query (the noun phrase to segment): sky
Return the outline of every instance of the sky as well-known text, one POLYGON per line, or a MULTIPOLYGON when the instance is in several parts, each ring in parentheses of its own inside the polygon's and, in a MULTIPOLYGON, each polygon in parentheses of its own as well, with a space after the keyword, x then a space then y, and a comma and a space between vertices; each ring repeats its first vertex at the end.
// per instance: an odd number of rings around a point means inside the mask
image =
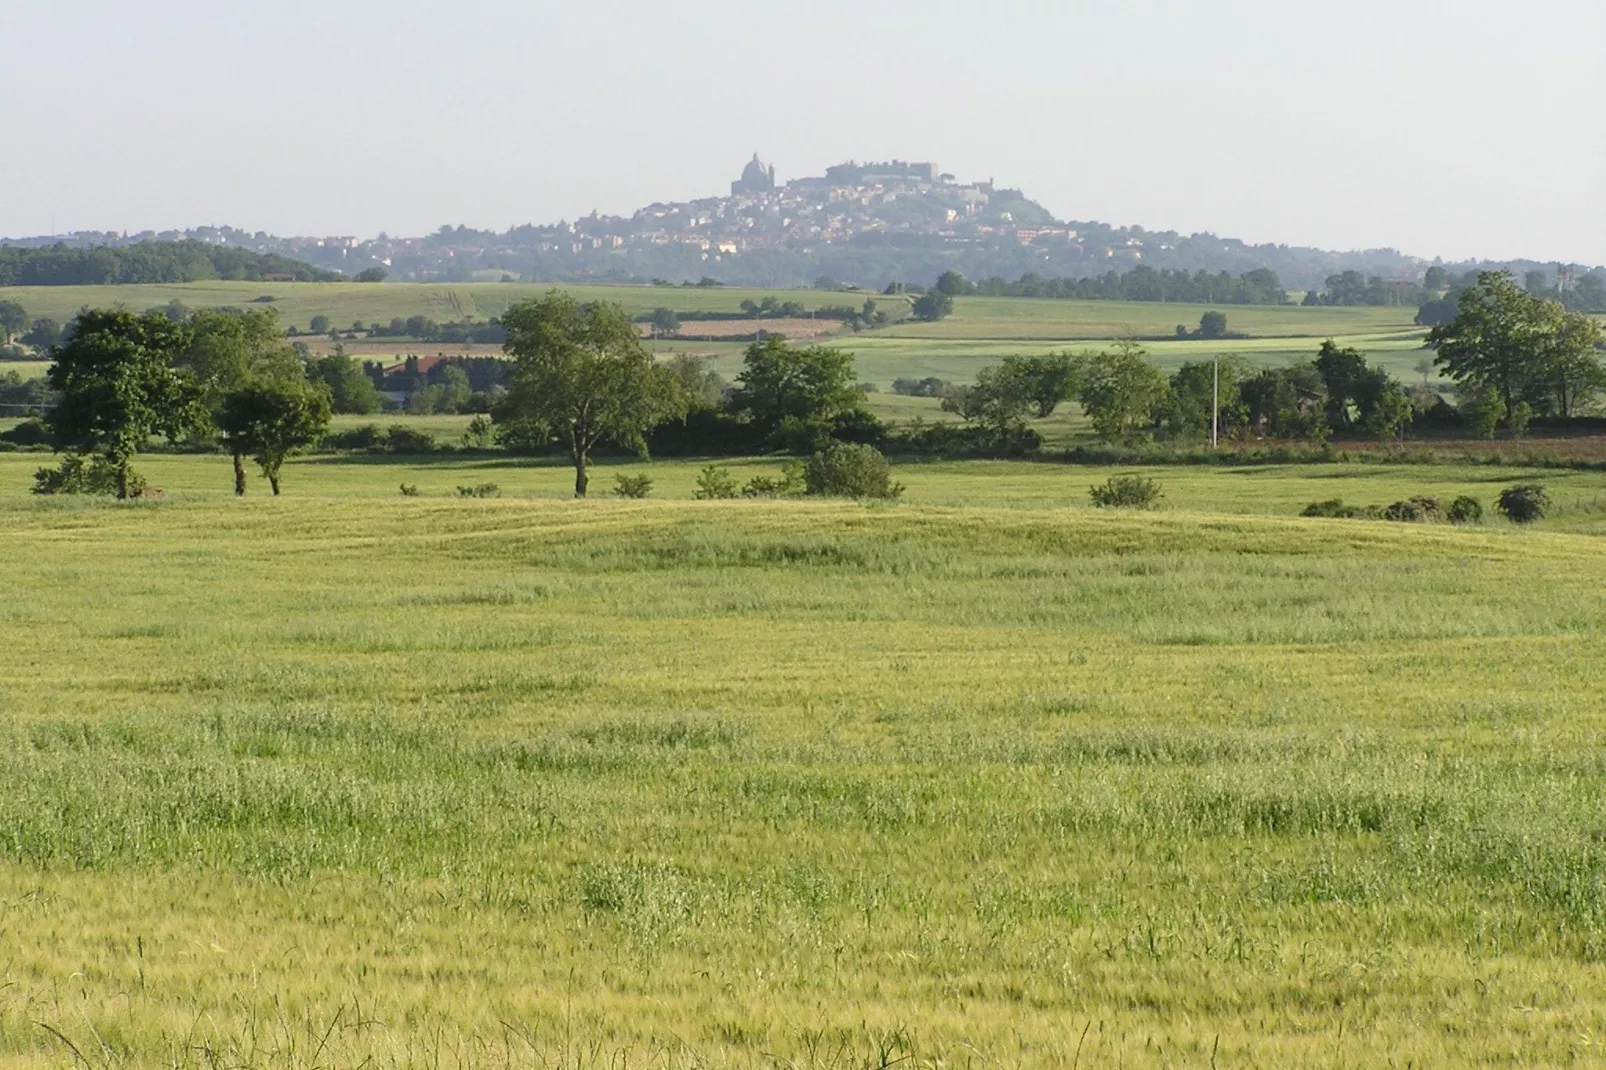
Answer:
POLYGON ((1424 257, 1561 260, 1606 265, 1606 9, 1602 0, 1361 0, 1315 5, 1273 0, 927 0, 919 5, 753 0, 282 0, 251 6, 204 0, 0 0, 1 236, 222 224, 286 235, 418 235, 450 223, 498 229, 722 193, 756 150, 785 181, 849 159, 931 159, 963 180, 990 178, 1025 191, 1060 217, 1338 249, 1391 247, 1424 257))

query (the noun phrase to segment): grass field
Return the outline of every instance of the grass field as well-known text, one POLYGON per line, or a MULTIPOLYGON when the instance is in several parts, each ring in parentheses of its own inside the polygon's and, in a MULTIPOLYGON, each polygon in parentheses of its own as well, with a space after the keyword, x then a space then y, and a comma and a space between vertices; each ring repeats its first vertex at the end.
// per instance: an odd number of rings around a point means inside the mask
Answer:
POLYGON ((40 455, 0 454, 0 520, 11 564, 0 629, 0 1063, 17 1065, 170 1066, 1542 1066, 1599 1064, 1606 1035, 1606 714, 1605 474, 1544 473, 1560 508, 1535 530, 1296 519, 1303 502, 1336 495, 1379 504, 1412 493, 1492 495, 1521 470, 1334 465, 1159 471, 1166 507, 1148 515, 1089 509, 1085 487, 1110 472, 1045 463, 901 465, 906 503, 689 502, 696 462, 652 464, 659 500, 568 502, 562 467, 484 460, 292 462, 281 499, 231 500, 225 459, 152 455, 139 464, 170 500, 141 504, 29 499, 24 490, 40 455), (453 487, 493 479, 502 500, 458 500, 453 487))

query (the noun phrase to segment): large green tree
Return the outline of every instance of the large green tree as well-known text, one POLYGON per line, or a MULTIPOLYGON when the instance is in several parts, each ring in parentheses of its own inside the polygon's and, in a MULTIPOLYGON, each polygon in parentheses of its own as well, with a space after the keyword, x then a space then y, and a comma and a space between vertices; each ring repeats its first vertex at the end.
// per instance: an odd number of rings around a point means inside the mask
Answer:
POLYGON ((1457 300, 1457 315, 1449 322, 1431 329, 1426 343, 1436 351, 1435 363, 1457 384, 1490 390, 1498 395, 1509 415, 1523 397, 1535 376, 1555 325, 1545 313, 1544 304, 1522 290, 1508 271, 1480 272, 1475 284, 1462 291, 1457 300))
POLYGON ((1081 360, 1079 397, 1096 433, 1106 441, 1130 441, 1146 428, 1152 426, 1164 407, 1170 391, 1166 376, 1149 363, 1142 347, 1132 342, 1119 342, 1113 349, 1085 356, 1081 360))
POLYGON ((1606 342, 1606 332, 1599 321, 1583 313, 1566 312, 1559 303, 1546 301, 1543 308, 1544 338, 1538 357, 1534 380, 1530 385, 1531 399, 1553 414, 1567 418, 1574 416, 1580 404, 1587 402, 1606 387, 1606 370, 1603 366, 1600 349, 1606 342))
POLYGON ((509 337, 503 349, 515 360, 509 389, 494 413, 499 420, 516 423, 535 437, 561 441, 568 450, 576 471, 575 496, 587 495, 590 452, 602 441, 632 447, 646 456, 646 434, 652 427, 685 414, 688 399, 679 379, 672 371, 655 365, 630 317, 617 304, 602 302, 583 306, 564 293, 553 291, 543 297, 516 304, 501 317, 509 337))
POLYGON ((1164 422, 1170 434, 1179 439, 1195 439, 1208 436, 1212 422, 1212 404, 1217 406, 1217 428, 1222 435, 1229 435, 1248 424, 1248 411, 1240 395, 1240 384, 1249 374, 1249 365, 1243 358, 1232 354, 1225 354, 1213 360, 1184 363, 1170 378, 1170 395, 1165 411, 1164 422))
MULTIPOLYGON (((248 386, 273 382, 300 382, 303 378, 302 361, 286 340, 274 310, 254 309, 245 311, 208 309, 195 312, 188 321, 189 341, 174 362, 195 386, 216 430, 225 430, 221 420, 227 398, 248 386)), ((235 494, 244 495, 246 487, 244 457, 253 451, 239 447, 239 437, 225 434, 225 442, 231 447, 235 494)))
POLYGON ((1322 442, 1328 438, 1329 428, 1326 415, 1326 386, 1313 361, 1280 368, 1268 368, 1239 382, 1239 394, 1246 409, 1249 425, 1274 438, 1322 442))
POLYGON ((1033 404, 1028 381, 1019 375, 1012 374, 1006 365, 995 365, 981 369, 974 384, 949 388, 942 402, 942 410, 956 414, 966 421, 984 427, 1002 440, 1019 432, 1025 427, 1025 419, 1033 404))
POLYGON ((159 313, 136 314, 122 310, 84 310, 74 321, 71 340, 57 349, 48 377, 51 388, 60 393, 60 402, 45 418, 59 448, 101 453, 116 472, 118 498, 127 498, 132 457, 153 434, 164 434, 170 439, 186 434, 206 421, 199 392, 174 364, 189 340, 189 329, 159 313))
POLYGON ((280 473, 284 462, 291 453, 316 443, 327 430, 331 413, 331 404, 327 388, 320 383, 310 383, 300 378, 282 377, 259 380, 234 390, 225 397, 217 421, 227 444, 236 457, 247 454, 252 456, 269 482, 274 496, 280 495, 280 473))
POLYGON ((1051 353, 1042 356, 1020 357, 1006 357, 1002 365, 1004 374, 1013 380, 1015 391, 1030 400, 1035 417, 1044 418, 1051 416, 1059 404, 1075 396, 1079 388, 1081 369, 1075 357, 1068 353, 1051 353))
POLYGON ((771 337, 748 346, 731 403, 732 410, 747 419, 768 437, 789 426, 825 427, 841 415, 860 407, 863 396, 855 384, 853 353, 824 346, 791 347, 781 338, 771 337))

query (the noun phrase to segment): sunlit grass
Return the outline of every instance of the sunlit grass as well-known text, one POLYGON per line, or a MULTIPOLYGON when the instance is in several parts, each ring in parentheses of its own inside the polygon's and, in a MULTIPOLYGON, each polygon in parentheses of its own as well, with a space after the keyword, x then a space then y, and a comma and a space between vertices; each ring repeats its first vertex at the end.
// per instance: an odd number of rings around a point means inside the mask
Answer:
POLYGON ((559 466, 300 461, 286 477, 287 498, 231 500, 225 459, 142 457, 170 500, 150 505, 26 498, 27 456, 0 455, 0 524, 12 563, 0 657, 0 1060, 17 1065, 116 1065, 802 1065, 970 1065, 1297 1066, 1589 1064, 1606 1029, 1606 855, 1603 851, 1606 559, 1590 527, 1604 476, 1565 472, 1551 482, 1564 514, 1538 531, 1296 519, 1297 504, 1336 493, 1363 502, 1481 487, 1486 502, 1510 470, 1326 466, 1158 471, 1168 507, 1136 516, 1090 509, 1085 487, 1108 473, 1044 463, 901 466, 907 504, 689 501, 695 462, 652 464, 662 501, 563 501, 559 466), (458 500, 450 486, 487 470, 509 490, 502 500, 458 500), (395 494, 404 477, 430 496, 395 494))

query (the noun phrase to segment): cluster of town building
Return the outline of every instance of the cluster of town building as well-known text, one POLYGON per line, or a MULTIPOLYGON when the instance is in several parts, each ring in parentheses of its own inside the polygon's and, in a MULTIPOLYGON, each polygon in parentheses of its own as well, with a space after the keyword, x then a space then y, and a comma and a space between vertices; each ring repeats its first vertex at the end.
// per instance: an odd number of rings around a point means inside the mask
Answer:
POLYGON ((72 235, 72 241, 123 245, 140 241, 196 240, 288 256, 352 274, 368 266, 427 260, 473 263, 492 251, 516 245, 532 253, 577 255, 632 246, 686 246, 715 259, 761 249, 785 249, 802 252, 872 234, 920 234, 954 241, 1015 240, 1021 244, 1078 242, 1077 231, 1055 221, 1017 191, 996 189, 991 181, 962 183, 929 162, 844 163, 827 169, 825 175, 778 182, 774 170, 755 155, 727 195, 677 203, 654 203, 629 216, 590 215, 572 222, 516 228, 504 234, 448 227, 425 237, 358 239, 350 236, 284 238, 223 227, 132 234, 72 235))
POLYGON ((921 234, 962 241, 1008 234, 1025 245, 1040 241, 1075 242, 1076 231, 1057 223, 1015 191, 998 191, 992 182, 961 183, 930 162, 847 163, 828 168, 823 176, 777 182, 775 171, 755 154, 727 196, 646 206, 627 219, 593 217, 575 225, 584 232, 594 227, 605 231, 604 237, 621 243, 690 244, 710 252, 733 254, 755 249, 784 248, 805 251, 820 245, 846 242, 867 234, 921 234), (1030 219, 1016 219, 1020 205, 1029 209, 1030 219))

